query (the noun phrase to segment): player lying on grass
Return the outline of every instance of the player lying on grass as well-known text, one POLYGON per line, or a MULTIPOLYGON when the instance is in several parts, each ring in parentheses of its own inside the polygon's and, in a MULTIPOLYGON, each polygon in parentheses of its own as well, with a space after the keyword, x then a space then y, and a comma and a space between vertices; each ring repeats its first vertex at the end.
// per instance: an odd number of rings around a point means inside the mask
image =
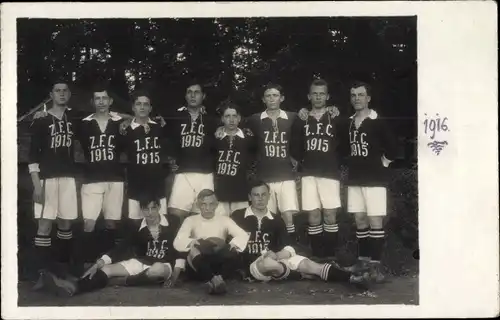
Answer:
POLYGON ((329 263, 319 264, 303 256, 297 255, 292 245, 284 223, 281 217, 270 212, 267 206, 269 199, 270 187, 263 181, 254 181, 251 185, 249 196, 251 204, 248 208, 235 211, 231 217, 235 223, 251 235, 245 251, 239 255, 240 265, 245 276, 258 281, 283 280, 289 278, 319 278, 325 281, 348 282, 355 284, 367 284, 369 279, 369 273, 364 270, 360 269, 353 273, 343 269, 335 264, 329 263))
POLYGON ((187 262, 186 273, 195 280, 203 281, 209 294, 221 294, 226 292, 226 288, 223 277, 234 268, 233 261, 236 261, 234 256, 243 251, 246 246, 248 239, 248 234, 242 229, 230 218, 224 215, 215 215, 215 211, 218 205, 217 199, 213 190, 203 189, 196 198, 201 212, 201 214, 191 216, 185 219, 174 241, 174 248, 180 252, 187 252, 187 262), (229 237, 233 238, 227 244, 229 237))
POLYGON ((178 253, 172 246, 174 238, 179 228, 179 220, 176 216, 160 214, 160 199, 155 197, 140 198, 140 205, 144 218, 138 230, 130 235, 127 239, 101 258, 78 279, 74 281, 62 279, 49 272, 42 274, 44 287, 50 292, 60 296, 72 296, 78 293, 82 293, 105 288, 112 277, 126 277, 125 286, 132 286, 156 284, 163 284, 168 287, 174 286, 179 275, 185 267, 185 255, 178 253))

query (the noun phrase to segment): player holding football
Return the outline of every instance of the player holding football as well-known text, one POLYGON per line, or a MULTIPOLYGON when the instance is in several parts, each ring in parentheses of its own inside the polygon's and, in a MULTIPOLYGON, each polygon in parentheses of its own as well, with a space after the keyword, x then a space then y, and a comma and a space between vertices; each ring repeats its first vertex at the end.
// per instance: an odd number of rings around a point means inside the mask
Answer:
POLYGON ((76 169, 74 161, 74 149, 73 145, 74 134, 73 121, 68 104, 71 94, 68 84, 65 80, 54 81, 50 94, 52 105, 47 111, 47 116, 34 119, 31 125, 31 139, 29 153, 29 171, 33 184, 34 216, 38 224, 37 233, 34 240, 37 258, 37 271, 50 267, 52 260, 51 232, 53 223, 57 218, 57 234, 58 248, 57 261, 67 264, 70 260, 72 241, 71 223, 77 218, 77 199, 75 177, 76 169))
POLYGON ((313 256, 330 260, 334 257, 337 244, 338 226, 336 222, 336 213, 341 204, 340 196, 339 167, 337 148, 338 143, 337 130, 337 119, 332 119, 326 108, 326 103, 329 98, 328 85, 323 79, 316 79, 311 84, 308 96, 312 109, 305 121, 297 117, 292 130, 293 137, 291 147, 292 156, 301 164, 302 174, 301 182, 302 198, 302 209, 307 212, 309 221, 308 232, 313 256))
POLYGON ((226 292, 226 289, 223 277, 234 269, 233 261, 236 254, 243 251, 246 246, 249 237, 247 233, 242 229, 230 218, 224 215, 216 215, 215 211, 218 206, 218 202, 213 190, 204 189, 197 195, 197 200, 201 213, 197 215, 190 216, 185 219, 174 241, 174 248, 180 252, 188 253, 187 257, 188 265, 186 272, 191 274, 195 278, 204 282, 207 288, 208 293, 213 294, 221 294, 226 292), (231 236, 232 238, 226 246, 226 242, 231 236))
POLYGON ((220 201, 216 213, 228 216, 236 210, 248 207, 247 184, 247 172, 253 160, 255 152, 255 140, 252 132, 247 129, 240 129, 238 126, 241 120, 241 115, 239 107, 233 103, 228 103, 221 108, 222 122, 224 126, 222 138, 215 141, 216 164, 215 177, 215 192, 218 199, 220 201))
POLYGON ((174 238, 180 226, 179 220, 176 216, 160 214, 160 199, 153 196, 144 195, 139 201, 143 218, 139 228, 117 246, 104 255, 77 280, 67 280, 60 278, 49 272, 43 273, 43 286, 50 292, 60 296, 68 296, 105 288, 111 278, 120 277, 126 277, 125 286, 136 286, 162 283, 167 287, 174 286, 180 274, 185 267, 184 255, 177 252, 172 246, 174 238))
POLYGON ((124 173, 120 163, 120 152, 121 154, 119 126, 123 118, 109 111, 113 101, 106 87, 95 87, 91 101, 96 111, 81 121, 77 126, 76 135, 82 147, 86 159, 84 179, 81 190, 82 204, 82 211, 84 222, 83 233, 77 240, 77 245, 75 249, 78 253, 77 257, 81 260, 77 263, 83 266, 84 262, 93 261, 99 253, 94 252, 94 248, 98 247, 97 237, 93 233, 99 214, 103 212, 106 232, 100 246, 105 252, 114 246, 117 222, 121 220, 124 186, 124 173))
POLYGON ((214 189, 214 162, 212 148, 214 137, 215 119, 204 113, 203 102, 206 96, 200 83, 194 80, 187 86, 185 95, 186 105, 178 109, 176 114, 166 119, 167 123, 166 128, 168 137, 172 139, 174 144, 172 156, 175 160, 177 168, 169 201, 169 213, 177 215, 182 219, 193 213, 199 213, 199 208, 196 207, 196 196, 203 189, 214 189))
POLYGON ((359 250, 357 267, 370 265, 372 277, 379 282, 384 280, 380 262, 384 244, 384 236, 383 221, 387 211, 387 168, 395 157, 395 143, 387 125, 377 112, 368 106, 371 100, 371 88, 367 83, 357 82, 350 87, 350 101, 355 111, 354 115, 350 117, 349 134, 350 152, 348 158, 348 165, 349 171, 347 183, 348 187, 348 211, 354 215, 356 221, 359 250))
POLYGON ((366 284, 370 276, 365 270, 359 269, 356 274, 343 269, 332 263, 319 264, 303 256, 297 254, 292 246, 284 223, 281 217, 269 211, 267 206, 270 196, 270 187, 263 181, 254 181, 251 185, 249 196, 251 204, 248 208, 235 211, 231 217, 240 227, 251 235, 244 252, 240 254, 240 266, 245 276, 260 281, 281 280, 300 275, 304 278, 318 277, 325 281, 344 281, 359 284, 366 284))
POLYGON ((166 216, 167 210, 167 205, 165 185, 165 179, 167 172, 164 167, 167 151, 164 130, 161 124, 149 118, 152 108, 150 96, 146 91, 138 91, 133 94, 133 108, 134 118, 129 123, 125 123, 126 129, 123 133, 124 145, 128 158, 127 177, 127 187, 129 218, 136 224, 140 223, 142 217, 138 199, 145 194, 153 194, 161 199, 160 212, 166 216))

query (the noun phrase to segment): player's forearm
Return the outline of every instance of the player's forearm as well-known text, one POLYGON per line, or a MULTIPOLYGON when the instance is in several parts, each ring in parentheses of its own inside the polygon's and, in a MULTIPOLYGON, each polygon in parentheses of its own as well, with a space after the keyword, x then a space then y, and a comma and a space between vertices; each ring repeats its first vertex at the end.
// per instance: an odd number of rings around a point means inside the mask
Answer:
MULTIPOLYGON (((41 180, 39 174, 39 170, 37 171, 32 171, 31 172, 32 168, 30 168, 30 173, 33 185, 36 188, 41 188, 41 180)), ((36 164, 37 169, 38 168, 38 164, 36 164)), ((31 163, 30 166, 32 165, 31 163)))

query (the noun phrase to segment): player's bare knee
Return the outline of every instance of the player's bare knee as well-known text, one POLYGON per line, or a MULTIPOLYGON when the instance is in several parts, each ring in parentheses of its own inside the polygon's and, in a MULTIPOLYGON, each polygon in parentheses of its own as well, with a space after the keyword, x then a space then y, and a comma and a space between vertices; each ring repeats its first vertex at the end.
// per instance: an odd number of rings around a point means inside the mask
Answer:
POLYGON ((321 215, 321 211, 318 209, 314 209, 316 210, 309 211, 307 212, 308 216, 308 220, 309 224, 313 226, 320 225, 322 221, 321 220, 322 216, 321 215))
POLYGON ((63 219, 58 219, 57 222, 58 228, 62 230, 67 230, 71 228, 71 220, 63 219))
POLYGON ((323 213, 324 213, 323 216, 324 222, 327 224, 334 224, 336 223, 337 209, 325 209, 323 213))
POLYGON ((102 270, 108 277, 112 277, 113 275, 112 269, 112 265, 105 265, 101 268, 101 272, 102 270))
POLYGON ((104 224, 106 229, 109 230, 115 230, 117 226, 117 221, 115 220, 104 220, 104 224))
POLYGON ((84 232, 93 232, 95 228, 96 222, 95 220, 89 219, 84 219, 84 227, 83 225, 84 232))
POLYGON ((297 271, 304 273, 310 273, 310 271, 314 269, 318 264, 311 260, 306 258, 299 262, 298 266, 297 267, 297 271))
POLYGON ((168 267, 162 263, 157 263, 159 262, 155 263, 146 271, 146 273, 147 277, 152 278, 159 278, 164 276, 168 271, 168 267))
POLYGON ((48 236, 51 234, 53 222, 52 220, 44 219, 39 219, 38 222, 37 234, 39 235, 43 235, 48 236))
POLYGON ((357 228, 361 229, 368 228, 370 224, 369 225, 369 221, 368 217, 366 213, 355 213, 354 215, 356 223, 357 228))
POLYGON ((372 229, 382 229, 383 227, 384 216, 370 216, 372 217, 368 217, 369 224, 372 229))
POLYGON ((257 268, 262 274, 267 275, 271 275, 277 272, 281 271, 281 265, 276 261, 272 259, 268 258, 266 258, 259 260, 256 264, 257 268))

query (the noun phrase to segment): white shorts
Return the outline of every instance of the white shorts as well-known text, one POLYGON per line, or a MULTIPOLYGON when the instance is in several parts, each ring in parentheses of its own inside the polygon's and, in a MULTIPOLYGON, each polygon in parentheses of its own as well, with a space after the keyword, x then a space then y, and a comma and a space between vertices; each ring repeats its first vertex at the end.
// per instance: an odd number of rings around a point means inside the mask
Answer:
MULTIPOLYGON (((141 210, 139 201, 132 199, 128 199, 128 204, 129 218, 132 219, 143 219, 142 211, 141 210)), ((160 208, 159 210, 160 214, 166 215, 167 213, 167 202, 166 197, 160 199, 160 208)))
POLYGON ((77 198, 76 183, 74 178, 64 177, 66 178, 50 178, 41 180, 42 187, 44 194, 44 204, 34 203, 34 215, 36 219, 43 219, 54 220, 57 218, 68 220, 73 220, 78 218, 77 198))
POLYGON ((124 182, 98 182, 93 183, 83 184, 81 189, 82 203, 82 213, 84 219, 97 220, 101 211, 103 211, 104 220, 120 220, 122 215, 123 198, 124 190, 124 182))
MULTIPOLYGON (((267 282, 274 279, 270 276, 267 276, 262 274, 259 270, 257 266, 257 262, 262 259, 263 259, 263 256, 262 256, 258 258, 250 265, 249 270, 251 275, 257 280, 267 282)), ((299 265, 304 259, 308 259, 305 257, 300 255, 296 255, 286 259, 279 260, 279 262, 282 262, 286 267, 287 268, 292 271, 297 271, 299 265)), ((284 277, 283 280, 285 279, 284 277)))
POLYGON ((299 209, 297 192, 296 188, 296 184, 294 180, 289 180, 285 181, 279 182, 274 182, 268 183, 270 187, 271 193, 268 205, 269 210, 274 213, 280 212, 282 213, 288 211, 298 211, 299 209))
POLYGON ((235 211, 241 209, 247 208, 250 204, 247 202, 219 202, 219 204, 215 212, 216 214, 221 215, 229 216, 235 211))
MULTIPOLYGON (((129 274, 131 276, 133 276, 139 274, 144 271, 150 268, 152 266, 143 263, 136 259, 130 259, 128 260, 122 261, 118 263, 118 264, 122 265, 129 274)), ((164 264, 170 271, 170 276, 172 273, 172 267, 170 263, 164 263, 164 264)))
POLYGON ((387 212, 387 189, 384 187, 368 187, 352 186, 348 186, 348 202, 347 206, 350 213, 358 213, 365 212, 369 216, 386 216, 387 212))
POLYGON ((311 211, 317 209, 335 209, 341 207, 340 190, 340 181, 333 179, 309 176, 306 176, 301 178, 302 204, 302 209, 306 211, 311 211))
POLYGON ((200 213, 200 211, 196 204, 196 199, 199 192, 204 189, 214 190, 214 177, 212 173, 207 174, 199 173, 179 173, 175 175, 172 189, 169 201, 169 207, 190 212, 200 213))

